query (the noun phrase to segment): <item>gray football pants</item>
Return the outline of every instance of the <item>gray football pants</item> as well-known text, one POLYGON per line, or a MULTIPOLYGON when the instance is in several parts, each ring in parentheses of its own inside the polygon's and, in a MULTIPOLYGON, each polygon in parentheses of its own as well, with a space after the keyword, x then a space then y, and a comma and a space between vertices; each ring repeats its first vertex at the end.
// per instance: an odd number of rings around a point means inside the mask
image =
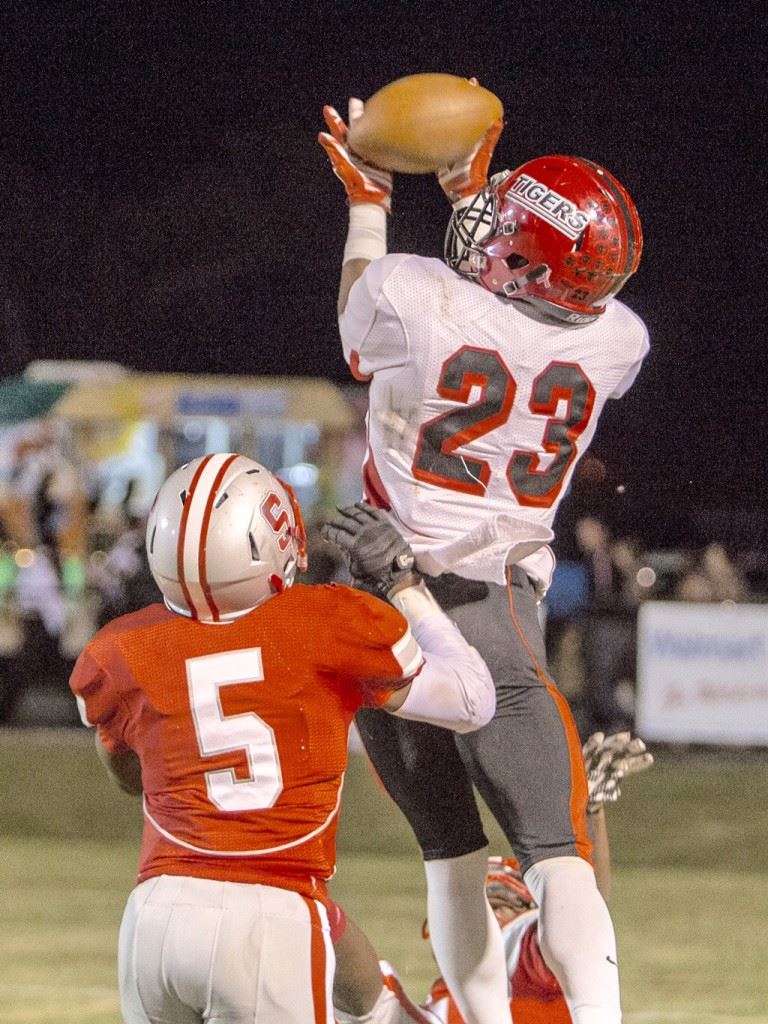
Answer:
POLYGON ((492 722, 473 733, 458 735, 435 726, 401 719, 380 710, 362 709, 355 718, 364 746, 386 790, 404 813, 427 860, 458 857, 488 845, 473 790, 474 785, 498 822, 525 872, 534 862, 553 856, 590 856, 585 821, 587 792, 580 740, 569 707, 549 677, 534 587, 523 571, 516 566, 509 569, 507 586, 470 581, 451 574, 426 579, 429 589, 466 638, 485 659, 496 685, 497 707, 492 722))

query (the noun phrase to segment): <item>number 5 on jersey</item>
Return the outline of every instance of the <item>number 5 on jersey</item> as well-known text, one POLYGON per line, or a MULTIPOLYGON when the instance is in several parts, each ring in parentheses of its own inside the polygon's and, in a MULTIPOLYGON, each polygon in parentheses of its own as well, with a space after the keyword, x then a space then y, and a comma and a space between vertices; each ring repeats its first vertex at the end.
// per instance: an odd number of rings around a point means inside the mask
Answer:
POLYGON ((233 767, 205 772, 207 793, 213 804, 222 811, 238 812, 264 809, 273 806, 283 788, 281 768, 273 730, 265 721, 253 712, 224 716, 220 695, 221 687, 235 683, 264 681, 261 649, 257 647, 187 659, 186 666, 189 695, 200 753, 203 757, 237 751, 245 754, 249 770, 249 779, 238 780, 233 767))

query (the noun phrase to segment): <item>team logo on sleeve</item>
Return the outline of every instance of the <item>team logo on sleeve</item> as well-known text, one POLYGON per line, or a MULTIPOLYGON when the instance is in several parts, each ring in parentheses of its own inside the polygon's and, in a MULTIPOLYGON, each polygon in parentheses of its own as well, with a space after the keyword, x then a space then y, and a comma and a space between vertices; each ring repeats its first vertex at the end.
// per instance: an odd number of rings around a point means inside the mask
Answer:
POLYGON ((574 204, 532 177, 522 174, 515 181, 509 191, 519 204, 538 216, 572 240, 576 240, 588 224, 588 214, 578 209, 574 204))

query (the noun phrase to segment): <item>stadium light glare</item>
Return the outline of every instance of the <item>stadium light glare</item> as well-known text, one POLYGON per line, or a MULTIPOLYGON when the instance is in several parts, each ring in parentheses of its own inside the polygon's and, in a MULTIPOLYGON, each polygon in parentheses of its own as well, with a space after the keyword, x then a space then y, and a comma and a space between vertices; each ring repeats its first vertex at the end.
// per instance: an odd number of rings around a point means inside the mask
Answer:
POLYGON ((636 577, 636 581, 640 587, 647 589, 653 586, 657 579, 657 575, 653 568, 645 566, 638 570, 636 577))

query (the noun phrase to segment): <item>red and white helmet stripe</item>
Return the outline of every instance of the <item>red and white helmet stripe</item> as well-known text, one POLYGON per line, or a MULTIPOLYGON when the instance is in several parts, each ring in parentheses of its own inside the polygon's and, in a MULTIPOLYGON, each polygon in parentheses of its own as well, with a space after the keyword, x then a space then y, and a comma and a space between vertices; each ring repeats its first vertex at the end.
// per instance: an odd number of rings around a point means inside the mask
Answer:
POLYGON ((264 466, 237 453, 217 453, 198 458, 174 471, 160 489, 147 522, 147 547, 150 569, 170 608, 205 623, 223 623, 252 610, 264 601, 292 585, 296 571, 306 567, 305 537, 299 508, 288 488, 264 466))
POLYGON ((228 469, 241 456, 225 453, 206 456, 201 462, 191 482, 183 507, 180 523, 177 552, 178 578, 192 616, 220 622, 220 615, 208 582, 207 569, 207 542, 213 508, 220 495, 220 489, 228 469))

